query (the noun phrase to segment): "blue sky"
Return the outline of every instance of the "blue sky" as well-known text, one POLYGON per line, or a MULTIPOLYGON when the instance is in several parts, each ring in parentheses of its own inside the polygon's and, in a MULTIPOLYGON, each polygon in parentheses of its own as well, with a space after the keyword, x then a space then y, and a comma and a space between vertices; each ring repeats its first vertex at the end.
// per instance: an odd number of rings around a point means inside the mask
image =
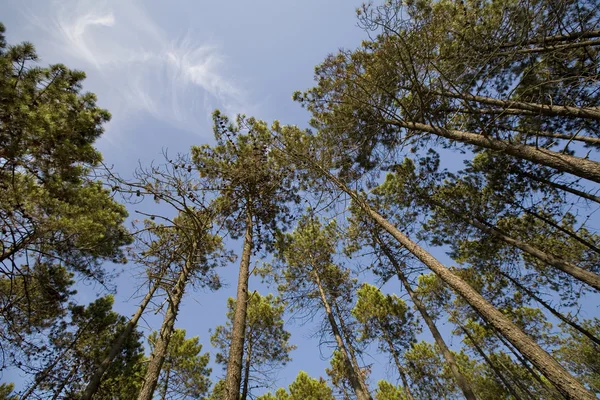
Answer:
MULTIPOLYGON (((109 110, 113 115, 104 135, 97 143, 107 163, 127 177, 139 163, 146 165, 153 160, 161 161, 163 148, 171 153, 186 152, 192 145, 212 142, 211 113, 216 107, 228 114, 244 113, 269 121, 277 118, 284 123, 307 125, 308 114, 291 100, 292 91, 312 87, 314 66, 340 48, 355 48, 366 35, 356 25, 355 10, 362 2, 345 0, 269 1, 136 0, 116 1, 65 0, 61 1, 27 0, 6 0, 0 3, 0 20, 6 25, 8 43, 29 41, 35 44, 42 65, 61 63, 86 72, 85 90, 97 93, 99 105, 109 110)), ((237 263, 221 271, 228 287, 216 293, 201 291, 190 293, 184 300, 177 326, 187 329, 189 336, 199 335, 205 351, 210 349, 208 329, 224 322, 227 296, 234 296, 237 277, 237 263)), ((279 376, 278 386, 287 386, 301 369, 314 376, 325 375, 326 362, 320 357, 329 355, 327 348, 318 349, 319 338, 310 337, 317 329, 316 325, 301 327, 297 325, 289 326, 293 333, 292 342, 300 348, 291 355, 295 359, 279 376)), ((118 290, 115 309, 124 314, 132 314, 139 300, 135 295, 140 269, 128 265, 117 282, 118 290)), ((79 298, 89 302, 96 294, 95 287, 79 285, 79 298)), ((150 313, 142 325, 157 329, 161 318, 150 313)), ((22 377, 10 372, 1 377, 3 381, 22 382, 22 377)), ((222 373, 218 365, 213 372, 213 379, 222 373)), ((250 288, 259 287, 256 278, 250 288)))

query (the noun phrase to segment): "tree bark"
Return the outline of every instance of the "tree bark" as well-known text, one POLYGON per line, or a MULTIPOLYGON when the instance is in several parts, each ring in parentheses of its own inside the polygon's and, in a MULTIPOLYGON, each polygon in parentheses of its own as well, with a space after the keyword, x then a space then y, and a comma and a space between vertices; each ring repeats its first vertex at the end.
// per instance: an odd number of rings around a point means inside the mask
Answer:
POLYGON ((72 350, 81 336, 87 329, 91 324, 94 320, 91 320, 86 323, 86 325, 78 331, 74 339, 60 355, 54 359, 54 361, 43 370, 40 374, 36 376, 34 382, 20 398, 20 400, 25 400, 30 397, 37 388, 50 374, 59 362, 68 352, 72 350))
POLYGON ((169 303, 154 350, 151 354, 143 384, 138 396, 138 400, 152 400, 153 395, 158 383, 159 376, 164 362, 167 355, 168 348, 175 325, 175 321, 179 311, 179 307, 184 293, 187 281, 194 268, 193 259, 196 255, 197 244, 194 241, 190 254, 186 260, 173 290, 169 295, 169 303))
POLYGON ((469 132, 449 129, 421 123, 411 122, 407 122, 400 120, 386 120, 389 124, 405 128, 433 134, 442 137, 464 143, 481 147, 506 153, 515 157, 530 161, 556 169, 558 171, 569 173, 595 182, 600 183, 600 163, 583 158, 580 158, 528 145, 520 144, 514 144, 504 140, 495 139, 491 137, 469 132))
POLYGON ((248 287, 250 260, 253 246, 253 228, 252 213, 248 207, 246 214, 246 228, 237 288, 236 306, 233 319, 232 334, 225 381, 224 400, 239 400, 242 375, 242 363, 244 351, 248 297, 248 287))
POLYGON ((502 271, 498 271, 499 273, 513 283, 519 290, 523 290, 527 295, 547 309, 550 312, 559 319, 579 332, 585 336, 593 342, 600 346, 600 339, 596 337, 590 332, 555 309, 549 304, 539 297, 525 286, 520 284, 517 280, 502 271))
POLYGON ((545 184, 552 187, 572 194, 577 196, 600 204, 600 197, 590 194, 586 192, 575 189, 568 186, 541 178, 529 173, 521 171, 517 173, 520 174, 538 182, 545 184))
POLYGON ((402 381, 404 391, 408 400, 415 400, 411 393, 405 370, 400 361, 398 353, 394 346, 392 341, 388 333, 384 331, 384 339, 389 348, 391 354, 392 354, 394 361, 399 373, 399 375, 402 381))
POLYGON ((359 400, 373 400, 367 390, 366 392, 361 382, 360 377, 360 371, 356 371, 355 367, 351 361, 339 328, 336 321, 322 285, 319 275, 316 271, 313 271, 315 281, 318 287, 320 298, 333 334, 336 341, 337 347, 343 357, 346 368, 349 372, 348 378, 353 389, 358 399, 359 400))
POLYGON ((408 280, 402 271, 398 263, 388 247, 377 236, 377 240, 382 250, 396 271, 398 278, 406 290, 430 331, 444 359, 448 365, 457 384, 467 400, 476 400, 477 398, 472 389, 470 384, 459 368, 453 353, 449 349, 431 316, 429 314, 424 303, 421 301, 413 290, 408 280))
POLYGON ((506 109, 517 110, 524 110, 528 116, 531 113, 553 117, 557 116, 596 120, 600 120, 600 111, 596 108, 575 107, 571 106, 534 103, 512 100, 502 100, 497 98, 474 95, 467 93, 455 93, 448 91, 443 91, 424 89, 425 92, 440 96, 464 100, 501 107, 500 112, 506 109))
POLYGON ((102 377, 111 364, 114 359, 121 350, 124 343, 131 334, 137 325, 146 308, 160 284, 161 277, 159 277, 152 286, 145 296, 137 310, 122 332, 114 342, 105 358, 102 361, 91 378, 82 396, 81 400, 91 400, 93 396, 97 391, 101 383, 102 377))
POLYGON ((341 331, 343 335, 345 343, 353 365, 359 379, 362 388, 365 393, 369 393, 369 390, 364 378, 363 374, 361 372, 359 363, 356 356, 356 352, 354 347, 349 333, 346 327, 340 310, 338 306, 336 301, 334 299, 333 304, 339 319, 341 331))
MULTIPOLYGON (((249 379, 251 362, 252 348, 250 341, 249 341, 247 346, 247 350, 245 363, 244 368, 244 373, 242 387, 242 392, 239 400, 247 400, 248 393, 249 387, 249 379)), ((252 336, 250 332, 249 337, 252 336)))
POLYGON ((597 398, 577 380, 551 356, 509 319, 462 279, 454 274, 433 256, 405 235, 383 217, 372 209, 357 193, 351 190, 338 179, 326 170, 319 168, 335 185, 351 197, 374 221, 391 235, 402 245, 429 268, 458 294, 466 300, 483 318, 494 326, 500 332, 524 355, 536 366, 557 389, 570 399, 576 400, 587 399, 591 400, 597 398))
POLYGON ((552 266, 582 282, 589 285, 597 290, 600 290, 600 275, 591 272, 571 263, 558 258, 541 250, 522 241, 513 238, 505 234, 497 228, 481 221, 475 217, 469 217, 454 210, 435 200, 430 200, 432 204, 445 210, 480 230, 497 238, 512 246, 516 247, 528 254, 547 264, 552 266))

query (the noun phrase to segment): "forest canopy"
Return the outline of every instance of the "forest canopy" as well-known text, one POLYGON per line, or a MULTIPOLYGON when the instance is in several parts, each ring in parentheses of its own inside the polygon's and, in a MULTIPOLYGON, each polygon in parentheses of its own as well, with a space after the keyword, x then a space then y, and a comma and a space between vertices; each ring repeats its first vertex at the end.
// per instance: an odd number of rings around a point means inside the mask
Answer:
POLYGON ((207 400, 394 399, 596 399, 600 394, 600 238, 598 234, 600 117, 600 5, 593 1, 389 0, 382 4, 365 4, 357 10, 357 20, 369 39, 329 55, 315 68, 314 87, 293 93, 293 99, 310 113, 309 128, 214 110, 212 116, 214 141, 124 172, 105 165, 96 146, 111 115, 97 105, 96 95, 83 91, 84 73, 59 64, 42 67, 32 43, 8 45, 0 23, 0 370, 19 371, 25 381, 0 384, 0 399, 203 399, 207 400), (185 302, 196 288, 214 297, 229 288, 219 275, 224 267, 234 269, 239 277, 229 291, 222 325, 214 326, 210 336, 180 328, 178 318, 190 306, 202 317, 212 312, 211 306, 185 302), (329 366, 314 376, 298 369, 288 387, 277 387, 278 373, 293 366, 296 328, 310 327, 329 366), (115 265, 141 269, 134 314, 126 317, 114 311, 115 265), (75 294, 83 281, 102 288, 102 296, 84 305, 75 294), (139 324, 153 312, 163 321, 146 333, 139 324), (373 367, 376 358, 388 367, 385 374, 373 367))

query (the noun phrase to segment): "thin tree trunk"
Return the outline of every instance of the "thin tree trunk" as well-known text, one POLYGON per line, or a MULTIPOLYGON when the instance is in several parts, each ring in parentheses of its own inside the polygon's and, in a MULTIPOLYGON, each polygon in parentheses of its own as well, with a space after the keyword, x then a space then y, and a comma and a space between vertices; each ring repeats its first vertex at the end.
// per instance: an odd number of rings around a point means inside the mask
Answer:
POLYGON ((525 286, 520 284, 518 281, 506 273, 502 271, 498 271, 500 274, 509 280, 519 289, 524 291, 527 295, 547 309, 551 313, 562 321, 576 330, 598 345, 600 345, 600 339, 595 336, 590 332, 555 309, 549 304, 539 297, 525 286))
POLYGON ((351 361, 347 350, 343 340, 342 335, 335 319, 330 305, 328 301, 319 276, 317 272, 313 271, 316 283, 317 284, 321 301, 326 312, 326 315, 333 333, 338 349, 344 360, 346 367, 349 372, 348 378, 353 389, 358 399, 359 400, 372 400, 372 398, 368 392, 364 390, 363 386, 360 379, 360 371, 357 371, 351 361))
POLYGON ((528 145, 520 144, 514 144, 504 140, 495 139, 491 137, 463 131, 448 129, 431 125, 413 122, 408 122, 400 120, 387 120, 386 122, 392 125, 429 133, 460 142, 506 153, 515 157, 530 161, 553 168, 559 171, 568 173, 596 182, 600 183, 600 163, 583 158, 576 157, 528 145))
POLYGON ((457 293, 467 301, 482 317, 496 328, 523 354, 564 394, 570 399, 576 400, 587 399, 591 400, 597 398, 577 380, 551 356, 509 319, 462 279, 454 274, 433 256, 405 235, 383 217, 372 209, 363 198, 343 184, 340 180, 324 169, 320 168, 323 173, 344 192, 351 196, 363 210, 369 216, 380 226, 390 234, 404 247, 428 267, 457 293))
POLYGON ((242 363, 244 352, 244 347, 248 299, 248 286, 250 262, 251 254, 253 246, 253 223, 250 208, 247 209, 246 216, 246 229, 237 287, 236 307, 235 309, 232 330, 232 336, 229 353, 225 382, 224 400, 239 400, 242 375, 242 363))
POLYGON ((600 197, 590 194, 586 192, 575 189, 568 186, 541 178, 529 173, 524 171, 517 172, 520 174, 538 182, 572 194, 585 199, 593 201, 600 204, 600 197))
POLYGON ((441 208, 451 213, 471 225, 484 232, 504 241, 506 243, 515 247, 545 263, 552 266, 584 283, 600 291, 600 275, 591 272, 571 263, 557 258, 541 250, 522 241, 513 238, 505 234, 497 228, 481 221, 475 217, 469 217, 465 214, 460 213, 451 208, 437 201, 430 200, 431 204, 441 208))
POLYGON ((169 304, 153 351, 150 358, 142 387, 138 396, 138 400, 152 400, 154 392, 157 386, 160 373, 167 354, 168 348, 175 325, 175 321, 179 311, 179 307, 184 293, 187 281, 194 267, 193 260, 196 255, 197 243, 194 242, 190 253, 185 261, 175 286, 169 296, 169 304))
POLYGON ((510 394, 517 400, 521 400, 521 398, 508 381, 507 381, 502 373, 485 353, 469 332, 467 330, 460 322, 456 321, 461 330, 473 345, 478 353, 490 367, 493 371, 495 375, 499 378, 510 394))
POLYGON ((400 377, 402 381, 404 391, 408 400, 415 400, 411 393, 405 370, 400 361, 398 353, 394 346, 392 341, 388 333, 384 331, 384 339, 387 344, 392 355, 400 377))
POLYGON ((356 352, 352 343, 350 335, 346 327, 339 308, 336 301, 334 299, 333 304, 339 319, 341 331, 343 335, 348 352, 350 355, 351 361, 358 376, 359 380, 364 392, 369 393, 369 390, 362 373, 356 356, 356 352))
POLYGON ((596 108, 577 107, 561 105, 543 104, 511 100, 502 100, 497 98, 474 95, 467 93, 456 93, 448 91, 442 91, 425 89, 425 92, 444 97, 454 98, 464 100, 501 107, 500 112, 506 109, 517 110, 524 110, 526 113, 531 112, 537 115, 558 116, 596 120, 600 120, 600 111, 596 108))
POLYGON ((74 365, 71 369, 69 373, 66 378, 62 381, 60 386, 55 391, 51 399, 52 400, 57 400, 60 395, 75 373, 77 371, 78 367, 77 365, 74 365))
POLYGON ((170 366, 168 366, 165 371, 165 378, 164 383, 161 389, 161 400, 166 400, 166 398, 168 390, 169 383, 171 370, 170 366))
POLYGON ((561 133, 554 133, 546 131, 541 131, 531 130, 515 127, 507 127, 505 126, 501 128, 512 131, 526 134, 530 136, 543 137, 561 139, 572 141, 578 141, 593 145, 600 145, 600 138, 587 136, 572 135, 561 133))
POLYGON ((574 232, 565 228, 552 219, 547 218, 534 211, 520 205, 514 202, 509 201, 510 204, 522 210, 526 213, 533 216, 567 235, 571 238, 582 244, 587 247, 591 250, 599 254, 600 254, 600 249, 596 245, 581 237, 574 232))
POLYGON ((521 42, 504 44, 499 46, 499 48, 505 48, 514 47, 533 44, 545 44, 564 41, 571 41, 584 38, 593 38, 600 37, 600 30, 594 30, 590 31, 574 32, 575 33, 556 35, 543 37, 526 40, 521 42))
POLYGON ((41 374, 38 375, 37 374, 33 384, 28 389, 21 397, 20 400, 25 400, 30 397, 40 384, 47 379, 47 378, 59 362, 68 352, 72 350, 81 336, 87 329, 90 325, 93 320, 89 320, 83 328, 78 331, 73 341, 69 345, 59 356, 55 358, 53 362, 44 369, 41 374))
POLYGON ((101 383, 102 377, 111 364, 114 359, 121 350, 124 343, 131 334, 137 325, 147 306, 151 300, 154 294, 160 285, 162 276, 157 278, 152 286, 145 296, 137 310, 130 321, 126 325, 123 331, 113 343, 108 353, 96 370, 90 380, 80 400, 91 400, 93 396, 97 391, 101 383))
MULTIPOLYGON (((252 346, 250 341, 247 346, 246 358, 245 360, 243 380, 242 387, 242 393, 239 400, 247 400, 248 393, 249 387, 249 380, 251 361, 252 350, 252 346)), ((251 331, 248 336, 251 337, 251 331)))
POLYGON ((477 399, 468 381, 459 368, 453 353, 449 349, 431 316, 429 314, 424 303, 421 301, 413 290, 407 278, 402 271, 397 261, 385 243, 376 236, 378 242, 382 250, 396 271, 398 278, 406 290, 430 331, 444 359, 448 365, 457 384, 467 400, 475 400, 477 399))

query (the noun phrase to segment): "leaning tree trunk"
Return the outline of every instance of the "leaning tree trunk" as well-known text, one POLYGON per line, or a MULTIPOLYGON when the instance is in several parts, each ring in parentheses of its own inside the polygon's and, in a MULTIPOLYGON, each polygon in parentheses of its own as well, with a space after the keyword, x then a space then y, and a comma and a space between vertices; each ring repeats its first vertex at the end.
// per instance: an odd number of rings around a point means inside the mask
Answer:
POLYGON ((600 346, 600 338, 594 336, 591 332, 567 317, 538 296, 532 291, 523 285, 522 285, 514 278, 508 274, 502 271, 498 271, 500 275, 504 276, 506 278, 514 284, 517 289, 525 291, 525 294, 540 304, 556 317, 579 332, 585 336, 597 345, 600 346))
POLYGON ((176 283, 173 289, 169 295, 169 303, 158 338, 148 364, 147 370, 142 387, 138 396, 138 400, 152 400, 154 392, 157 386, 160 373, 167 354, 168 348, 175 325, 175 321, 179 311, 179 307, 184 293, 187 281, 191 274, 194 267, 193 259, 196 255, 197 244, 194 242, 190 253, 185 261, 176 283))
MULTIPOLYGON (((250 339, 247 344, 246 354, 244 366, 244 373, 242 383, 242 392, 239 400, 247 400, 249 389, 249 382, 250 372, 252 353, 252 344, 250 339)), ((253 332, 249 332, 248 338, 250 338, 253 332)))
POLYGON ((349 373, 348 378, 358 400, 373 400, 369 393, 365 388, 360 378, 360 371, 357 371, 355 367, 351 361, 339 328, 334 316, 330 305, 328 301, 319 276, 317 272, 313 271, 315 282, 318 286, 319 294, 322 304, 325 309, 326 315, 336 342, 339 351, 343 358, 344 363, 349 373))
POLYGON ((339 308, 336 301, 334 299, 333 304, 339 319, 341 331, 343 335, 348 352, 353 366, 358 375, 360 383, 364 392, 369 393, 368 387, 360 370, 360 368, 356 354, 355 348, 352 344, 352 339, 346 327, 339 308))
POLYGON ((410 390, 409 384, 407 378, 405 369, 401 364, 398 352, 395 347, 388 333, 389 332, 384 332, 384 339, 389 348, 390 352, 392 355, 400 377, 403 385, 403 389, 408 400, 415 400, 410 390))
POLYGON ((319 169, 340 189, 349 195, 361 208, 371 218, 398 241, 402 245, 429 268, 458 294, 466 300, 484 319, 490 323, 500 332, 529 360, 538 368, 555 387, 569 399, 577 400, 584 399, 596 399, 596 397, 532 339, 510 320, 463 280, 452 272, 429 253, 401 232, 393 225, 370 207, 366 201, 326 170, 319 169))
POLYGON ((487 355, 472 336, 464 326, 460 322, 456 321, 461 330, 473 345, 478 353, 490 367, 496 376, 497 376, 508 391, 516 400, 522 400, 511 384, 508 382, 502 373, 493 362, 487 355))
POLYGON ((246 213, 246 228, 242 255, 238 280, 237 293, 232 330, 232 335, 227 366, 225 381, 224 400, 239 400, 242 371, 246 325, 248 294, 248 287, 250 260, 253 246, 253 227, 252 214, 249 207, 246 213))
POLYGON ((383 252, 395 269, 399 279, 409 295, 415 306, 421 315, 425 323, 428 327, 434 339, 451 371, 453 376, 466 399, 473 400, 477 399, 472 389, 470 384, 459 368, 454 355, 447 346, 433 319, 429 314, 424 304, 412 289, 408 280, 402 271, 397 261, 386 244, 377 238, 380 246, 383 252))
POLYGON ((595 182, 600 183, 600 163, 590 160, 523 144, 511 143, 507 141, 493 138, 491 136, 456 130, 415 122, 408 122, 400 120, 388 120, 387 123, 408 129, 429 133, 452 140, 489 149, 498 151, 526 160, 550 167, 559 171, 569 173, 595 182))
POLYGON ((547 180, 525 171, 520 171, 516 173, 516 174, 525 176, 537 182, 542 183, 554 188, 574 195, 600 204, 600 197, 591 194, 571 187, 567 185, 562 184, 547 180))
POLYGON ((593 273, 567 261, 558 258, 520 240, 511 237, 505 234, 499 229, 480 220, 475 217, 469 217, 458 212, 451 208, 446 206, 439 202, 431 200, 432 204, 445 210, 480 230, 497 238, 512 246, 513 246, 547 264, 552 266, 580 281, 587 284, 595 289, 600 290, 600 275, 593 273))
POLYGON ((122 332, 113 343, 108 353, 96 370, 90 380, 80 400, 91 400, 93 396, 97 391, 101 383, 102 377, 111 364, 114 359, 121 350, 124 343, 131 334, 137 325, 138 322, 159 286, 160 286, 161 278, 159 276, 145 296, 137 310, 122 332))

